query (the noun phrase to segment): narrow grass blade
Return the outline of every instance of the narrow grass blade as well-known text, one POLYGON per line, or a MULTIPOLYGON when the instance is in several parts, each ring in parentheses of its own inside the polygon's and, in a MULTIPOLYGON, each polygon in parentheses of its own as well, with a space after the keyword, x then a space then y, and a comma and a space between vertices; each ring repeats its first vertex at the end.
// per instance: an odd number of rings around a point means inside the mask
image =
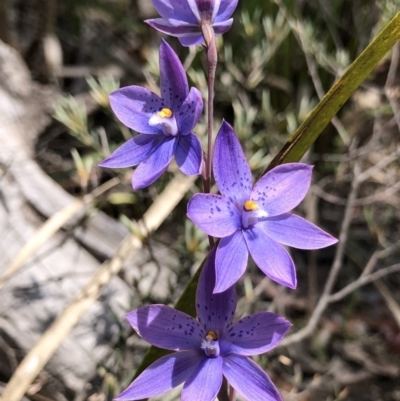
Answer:
POLYGON ((349 98, 400 38, 400 11, 395 16, 352 64, 344 74, 334 85, 290 138, 271 162, 265 171, 267 171, 280 164, 291 162, 298 162, 312 145, 330 121, 337 113, 343 105, 349 98))

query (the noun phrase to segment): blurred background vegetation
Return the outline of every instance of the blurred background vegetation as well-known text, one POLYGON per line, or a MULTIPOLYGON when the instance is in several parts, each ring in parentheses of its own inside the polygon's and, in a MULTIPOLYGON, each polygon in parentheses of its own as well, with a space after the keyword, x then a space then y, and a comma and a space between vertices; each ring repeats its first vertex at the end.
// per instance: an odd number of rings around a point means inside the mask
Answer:
MULTIPOLYGON (((143 85, 157 92, 159 35, 142 21, 156 15, 150 0, 3 0, 0 6, 0 39, 14 47, 24 58, 36 83, 60 91, 53 109, 54 120, 35 142, 35 158, 45 171, 67 191, 76 196, 83 196, 116 175, 122 182, 97 202, 96 207, 133 229, 131 220, 140 218, 178 171, 174 166, 154 185, 141 191, 131 191, 129 171, 101 170, 96 164, 133 135, 115 119, 109 107, 108 94, 120 86, 143 85)), ((215 133, 223 118, 233 124, 248 157, 256 178, 260 175, 282 146, 337 79, 400 8, 400 0, 239 0, 233 28, 218 40, 219 57, 215 101, 215 133)), ((311 339, 259 358, 288 400, 400 400, 400 327, 379 288, 369 284, 338 303, 331 305, 311 339), (335 367, 338 360, 343 360, 351 373, 341 376, 335 367)), ((400 72, 397 64, 390 88, 386 85, 393 55, 388 55, 342 110, 303 159, 315 165, 314 189, 298 211, 337 236, 341 228, 345 204, 351 185, 353 162, 359 159, 364 171, 398 150, 400 116, 393 104, 398 104, 400 95, 400 72)), ((375 249, 393 249, 381 261, 382 267, 396 262, 400 254, 397 244, 400 239, 400 202, 396 191, 386 192, 400 181, 398 160, 394 160, 362 186, 349 233, 338 289, 355 280, 375 249)), ((239 286, 243 298, 240 313, 269 309, 284 314, 298 327, 304 325, 314 307, 333 260, 334 248, 316 253, 293 251, 299 274, 299 290, 287 292, 264 280, 254 265, 239 286)), ((207 248, 207 239, 185 218, 186 204, 192 193, 202 189, 200 180, 165 223, 155 240, 167 245, 179 262, 178 283, 171 288, 165 302, 174 302, 189 278, 192 267, 201 261, 207 248)), ((145 348, 125 329, 111 355, 98 368, 96 376, 88 379, 89 385, 76 399, 95 401, 111 400, 131 380, 145 348)), ((206 96, 205 62, 202 48, 182 48, 175 38, 167 38, 183 61, 192 85, 198 87, 206 96)), ((385 287, 399 310, 399 273, 385 277, 385 287)), ((204 117, 195 130, 205 141, 205 121, 204 117)), ((156 301, 145 297, 137 303, 156 301)))

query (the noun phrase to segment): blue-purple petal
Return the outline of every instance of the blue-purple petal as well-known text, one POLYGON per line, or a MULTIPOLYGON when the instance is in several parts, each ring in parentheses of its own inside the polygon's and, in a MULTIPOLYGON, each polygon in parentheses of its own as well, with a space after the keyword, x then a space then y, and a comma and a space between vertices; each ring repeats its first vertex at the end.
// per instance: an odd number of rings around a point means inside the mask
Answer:
POLYGON ((251 199, 261 206, 270 216, 276 216, 288 212, 297 206, 304 198, 309 188, 311 182, 312 166, 302 163, 288 163, 276 167, 264 175, 255 185, 252 192, 251 199))
POLYGON ((123 168, 135 166, 150 156, 158 147, 160 143, 165 137, 163 134, 159 135, 153 135, 139 134, 119 147, 107 158, 100 163, 98 166, 110 168, 123 168))
POLYGON ((160 89, 162 98, 166 107, 170 108, 174 112, 178 112, 182 104, 187 97, 189 92, 189 88, 185 71, 178 57, 171 47, 163 40, 160 46, 159 52, 160 64, 160 89))
POLYGON ((336 243, 338 240, 312 223, 297 215, 287 213, 275 217, 269 218, 264 221, 257 223, 271 238, 280 243, 289 246, 300 249, 318 249, 326 247, 336 243))
POLYGON ((257 224, 248 229, 242 231, 251 255, 258 267, 263 271, 266 276, 280 284, 293 289, 297 287, 297 282, 295 268, 292 258, 282 245, 270 238, 257 224))
POLYGON ((153 0, 153 4, 157 11, 163 18, 168 19, 175 19, 183 21, 194 24, 198 24, 198 20, 197 20, 188 4, 188 0, 153 0))
POLYGON ((233 23, 233 19, 230 19, 228 20, 213 24, 214 30, 216 35, 221 35, 227 32, 231 27, 233 23))
POLYGON ((131 384, 131 385, 118 396, 114 401, 125 401, 140 400, 160 395, 184 382, 187 378, 191 376, 197 365, 201 362, 203 358, 200 354, 193 351, 181 351, 165 356, 159 359, 151 365, 135 380, 131 384))
POLYGON ((202 34, 200 33, 196 33, 198 34, 192 33, 194 34, 186 35, 187 36, 183 35, 177 37, 182 45, 187 47, 196 45, 200 45, 204 43, 204 38, 202 34))
POLYGON ((145 340, 151 344, 160 348, 177 351, 186 350, 200 350, 201 341, 205 338, 201 330, 198 322, 190 316, 180 311, 164 305, 156 304, 157 305, 146 306, 132 311, 126 315, 127 320, 139 335, 145 340))
POLYGON ((177 116, 179 131, 181 135, 185 135, 191 132, 198 122, 200 118, 203 111, 203 102, 201 94, 197 88, 191 88, 189 94, 183 103, 177 116))
POLYGON ((244 273, 247 265, 248 257, 248 249, 241 230, 238 230, 230 236, 221 239, 218 245, 216 256, 216 282, 214 290, 214 293, 219 293, 226 290, 226 289, 235 284, 244 273))
POLYGON ((264 353, 272 349, 281 341, 291 325, 287 320, 280 316, 269 312, 260 312, 243 318, 237 322, 225 332, 220 340, 220 347, 222 355, 230 353, 246 356, 257 355, 264 353))
POLYGON ((207 20, 213 21, 217 14, 219 9, 220 0, 187 0, 189 6, 196 17, 198 21, 202 21, 207 20))
POLYGON ((238 0, 221 0, 219 8, 217 15, 214 20, 214 26, 216 24, 215 23, 222 22, 227 20, 231 17, 237 6, 238 2, 238 0))
POLYGON ((128 127, 142 134, 158 134, 162 132, 159 128, 151 126, 148 123, 151 116, 163 106, 163 101, 155 94, 144 88, 136 86, 128 86, 115 91, 109 95, 111 108, 121 122, 128 127))
POLYGON ((229 327, 233 319, 236 307, 236 293, 235 286, 231 286, 225 291, 217 294, 213 294, 215 282, 215 246, 208 256, 204 264, 198 283, 196 298, 196 307, 197 315, 201 328, 206 332, 211 330, 219 333, 229 327))
POLYGON ((251 171, 239 141, 232 127, 224 120, 215 140, 213 164, 214 162, 214 177, 221 194, 234 202, 240 209, 243 205, 250 197, 252 186, 252 180, 251 171))
POLYGON ((239 212, 233 202, 222 196, 213 194, 195 194, 190 200, 188 204, 188 210, 187 215, 197 226, 207 234, 219 238, 229 236, 241 227, 241 217, 239 212))
POLYGON ((222 384, 222 365, 223 361, 221 357, 213 358, 205 358, 196 367, 189 378, 185 382, 181 396, 182 401, 215 401, 222 384))
POLYGON ((146 187, 150 185, 158 179, 166 170, 174 154, 177 141, 174 137, 169 138, 165 136, 165 139, 151 155, 137 167, 132 176, 132 185, 133 189, 138 189, 146 187))
POLYGON ((180 21, 174 21, 157 18, 155 19, 146 20, 145 22, 155 29, 161 32, 178 38, 182 45, 187 47, 194 45, 198 45, 204 42, 204 40, 198 25, 195 25, 180 23, 180 21))
POLYGON ((232 354, 224 357, 223 370, 223 374, 226 378, 231 386, 247 401, 283 401, 277 389, 268 376, 255 362, 244 356, 232 354))
POLYGON ((175 156, 176 162, 180 170, 185 174, 190 176, 200 174, 202 169, 203 153, 201 143, 197 136, 192 133, 187 134, 189 135, 180 136, 175 151, 175 156))

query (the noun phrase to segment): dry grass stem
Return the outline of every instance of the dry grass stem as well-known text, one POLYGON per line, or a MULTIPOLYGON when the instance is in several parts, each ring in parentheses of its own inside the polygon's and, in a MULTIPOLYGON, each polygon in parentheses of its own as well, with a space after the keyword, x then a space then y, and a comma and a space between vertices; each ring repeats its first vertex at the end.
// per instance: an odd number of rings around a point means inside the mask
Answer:
POLYGON ((339 291, 333 294, 328 297, 328 303, 336 302, 341 300, 362 286, 382 278, 387 275, 400 271, 400 264, 394 264, 394 265, 383 268, 373 273, 367 275, 363 275, 339 291))
POLYGON ((322 294, 318 302, 316 307, 311 315, 307 325, 294 334, 288 336, 280 343, 279 347, 287 346, 300 341, 311 335, 328 304, 329 297, 341 268, 346 246, 349 228, 351 224, 354 205, 359 187, 361 183, 357 178, 360 173, 360 165, 358 161, 356 161, 353 170, 353 177, 351 190, 347 202, 339 237, 339 241, 332 266, 322 294))
POLYGON ((389 289, 384 282, 380 279, 379 279, 375 281, 374 280, 374 284, 378 289, 384 299, 398 326, 400 329, 400 307, 389 289))
POLYGON ((117 178, 113 178, 97 188, 91 193, 83 197, 83 200, 77 200, 56 213, 43 224, 42 226, 32 237, 19 252, 0 279, 0 290, 4 286, 8 279, 16 273, 20 269, 30 256, 31 256, 56 232, 60 229, 74 216, 90 205, 96 198, 116 185, 121 181, 117 178))

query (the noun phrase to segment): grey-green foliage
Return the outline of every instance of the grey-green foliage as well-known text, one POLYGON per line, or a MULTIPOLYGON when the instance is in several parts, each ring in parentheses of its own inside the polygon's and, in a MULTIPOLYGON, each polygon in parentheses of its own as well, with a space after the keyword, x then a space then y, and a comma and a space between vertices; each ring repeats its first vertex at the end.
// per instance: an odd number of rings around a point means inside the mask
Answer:
MULTIPOLYGON (((90 127, 86 105, 82 99, 78 99, 70 95, 65 95, 56 102, 53 112, 53 117, 67 127, 71 135, 75 137, 86 149, 84 155, 79 153, 77 149, 72 149, 71 154, 75 167, 75 171, 81 186, 86 191, 90 179, 99 161, 109 154, 110 151, 108 141, 103 126, 96 129, 90 127)), ((94 100, 103 108, 109 109, 109 94, 119 87, 119 81, 110 76, 100 76, 97 80, 91 76, 87 78, 87 82, 90 88, 90 93, 94 100)))
POLYGON ((376 3, 382 14, 381 19, 379 25, 382 26, 388 23, 395 15, 400 9, 400 1, 398 0, 377 0, 377 2, 376 3))
MULTIPOLYGON (((329 2, 331 15, 327 15, 324 9, 324 2, 313 3, 277 0, 273 2, 242 2, 235 16, 235 23, 231 31, 218 40, 219 64, 217 75, 215 102, 217 122, 223 118, 234 122, 234 127, 250 160, 253 169, 264 168, 286 140, 302 124, 319 100, 313 79, 316 76, 324 94, 338 77, 341 76, 358 54, 364 43, 369 43, 374 35, 374 30, 384 22, 386 17, 392 13, 398 0, 381 0, 387 8, 374 20, 363 19, 362 33, 351 27, 346 31, 347 20, 356 21, 359 16, 347 1, 329 2), (312 63, 315 70, 313 78, 308 63, 312 63)), ((198 77, 204 73, 201 65, 194 63, 189 70, 190 77, 197 77, 196 82, 202 82, 198 77)), ((206 85, 204 79, 201 90, 206 85)))

